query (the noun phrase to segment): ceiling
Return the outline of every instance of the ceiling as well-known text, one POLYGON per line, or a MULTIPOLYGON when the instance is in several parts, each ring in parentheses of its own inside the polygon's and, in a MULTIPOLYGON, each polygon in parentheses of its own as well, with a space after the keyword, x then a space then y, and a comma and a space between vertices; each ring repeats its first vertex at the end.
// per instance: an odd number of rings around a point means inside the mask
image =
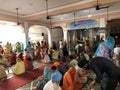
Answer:
MULTIPOLYGON (((74 15, 73 13, 75 12, 76 21, 77 20, 89 19, 88 16, 90 14, 93 16, 90 18, 96 18, 105 17, 106 19, 106 14, 107 10, 105 9, 99 10, 95 10, 95 7, 97 3, 97 0, 48 0, 48 15, 52 17, 52 23, 57 24, 55 23, 59 23, 73 21, 74 15)), ((18 13, 19 21, 22 22, 31 22, 43 24, 48 24, 49 20, 46 20, 46 15, 47 17, 46 10, 46 0, 0 0, 0 20, 12 21, 17 22, 17 12, 16 8, 18 8, 18 13)), ((109 19, 116 19, 120 18, 120 0, 98 0, 99 5, 101 6, 105 6, 110 5, 109 12, 109 19)), ((1 21, 0 23, 2 23, 1 21)))

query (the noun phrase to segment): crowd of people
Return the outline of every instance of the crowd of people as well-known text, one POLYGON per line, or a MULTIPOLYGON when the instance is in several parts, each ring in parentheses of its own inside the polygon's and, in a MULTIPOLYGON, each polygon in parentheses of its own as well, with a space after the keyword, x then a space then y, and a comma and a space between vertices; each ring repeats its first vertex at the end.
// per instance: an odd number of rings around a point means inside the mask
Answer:
MULTIPOLYGON (((109 36, 108 36, 105 41, 101 41, 94 52, 91 51, 89 47, 89 41, 86 39, 84 43, 83 42, 78 43, 72 47, 65 41, 60 40, 59 42, 53 42, 51 47, 48 46, 48 42, 46 41, 39 42, 35 43, 28 42, 28 43, 24 51, 21 52, 21 50, 17 49, 14 51, 9 47, 8 51, 6 51, 10 53, 5 55, 6 58, 7 56, 8 62, 6 65, 10 66, 14 65, 14 70, 13 70, 16 75, 23 73, 28 70, 33 70, 34 66, 33 65, 33 61, 36 60, 40 61, 43 63, 50 63, 53 65, 51 66, 46 66, 44 69, 43 75, 38 77, 38 82, 36 86, 38 90, 81 90, 86 87, 90 90, 94 88, 96 83, 99 83, 100 85, 101 90, 115 90, 120 81, 120 48, 119 46, 115 46, 115 41, 113 37, 109 36), (91 78, 91 73, 94 73, 95 76, 91 78)), ((4 54, 4 50, 0 49, 1 54, 4 54)))
MULTIPOLYGON (((59 57, 57 61, 54 59, 53 58, 54 62, 53 66, 56 66, 56 71, 51 74, 50 75, 51 79, 49 81, 51 81, 53 86, 53 87, 50 88, 48 89, 53 90, 82 90, 82 88, 85 88, 86 83, 87 85, 88 90, 94 89, 96 83, 99 83, 100 87, 101 90, 115 90, 118 85, 119 87, 120 77, 120 48, 119 46, 115 46, 115 41, 113 37, 109 36, 110 37, 107 37, 105 41, 101 41, 98 46, 93 56, 94 57, 90 57, 90 54, 88 46, 87 49, 84 49, 84 45, 79 44, 80 47, 76 46, 73 52, 69 53, 69 51, 66 52, 68 52, 68 56, 62 58, 64 59, 62 65, 60 63, 61 59, 59 57), (62 74, 62 78, 58 76, 59 78, 59 83, 57 82, 52 81, 52 74, 58 72, 62 74), (94 77, 90 78, 92 72, 93 73, 96 75, 94 77), (55 87, 57 87, 53 85, 59 85, 58 89, 56 89, 52 88, 55 87), (88 81, 92 79, 92 81, 90 82, 88 81), (77 50, 78 49, 80 50, 77 50)), ((38 90, 47 90, 43 87, 50 87, 49 86, 48 82, 45 82, 44 84, 37 84, 37 86, 38 90), (42 87, 39 87, 39 85, 42 86, 42 87)), ((42 81, 40 79, 40 81, 38 80, 39 83, 42 81)), ((46 57, 44 60, 47 59, 46 57)), ((43 77, 42 80, 44 80, 43 77)), ((62 47, 61 45, 60 48, 62 47)), ((58 79, 57 77, 56 79, 58 79)))

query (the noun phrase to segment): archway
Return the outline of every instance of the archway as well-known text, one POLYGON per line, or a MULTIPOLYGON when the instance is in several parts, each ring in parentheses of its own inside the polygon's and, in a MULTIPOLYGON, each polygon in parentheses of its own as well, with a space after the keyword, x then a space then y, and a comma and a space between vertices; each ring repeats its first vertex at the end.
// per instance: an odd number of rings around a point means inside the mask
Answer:
POLYGON ((30 27, 29 30, 29 41, 35 42, 38 41, 48 40, 48 29, 44 26, 43 26, 34 25, 30 27))

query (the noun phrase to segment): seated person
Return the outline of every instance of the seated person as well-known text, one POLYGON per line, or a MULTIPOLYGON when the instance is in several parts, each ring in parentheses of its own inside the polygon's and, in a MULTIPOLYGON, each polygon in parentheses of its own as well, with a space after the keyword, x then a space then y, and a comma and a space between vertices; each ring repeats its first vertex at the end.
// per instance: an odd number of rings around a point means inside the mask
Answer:
MULTIPOLYGON (((64 75, 67 71, 68 69, 66 67, 67 65, 65 64, 62 65, 57 61, 52 64, 55 66, 56 66, 58 71, 64 76, 64 75), (65 66, 65 65, 66 65, 66 66, 65 66)), ((63 82, 63 77, 60 82, 60 86, 62 86, 63 82)))
POLYGON ((76 71, 74 67, 70 67, 66 73, 64 74, 63 79, 63 83, 62 90, 75 90, 74 82, 75 78, 75 75, 76 71))
POLYGON ((56 72, 57 68, 58 67, 52 66, 51 68, 47 66, 44 68, 43 76, 39 76, 38 79, 39 80, 37 84, 37 89, 43 89, 44 85, 51 79, 51 74, 55 72, 56 72))
POLYGON ((7 73, 6 75, 5 69, 1 64, 0 67, 0 79, 7 78, 7 73))
MULTIPOLYGON (((51 80, 48 81, 45 85, 43 89, 44 90, 62 90, 60 86, 59 87, 60 81, 62 78, 62 74, 58 72, 56 72, 51 75, 51 80)), ((67 88, 67 90, 68 90, 68 89, 67 88)))
POLYGON ((88 76, 88 75, 83 69, 78 66, 78 61, 75 59, 74 59, 70 62, 70 66, 74 67, 76 71, 75 74, 75 80, 74 78, 75 83, 74 81, 75 85, 73 86, 75 86, 75 90, 79 90, 82 89, 83 85, 87 82, 88 76))
POLYGON ((23 53, 21 52, 17 54, 17 58, 21 58, 19 59, 23 60, 23 53))
POLYGON ((29 53, 25 50, 24 58, 23 61, 25 66, 25 70, 31 70, 35 67, 33 67, 33 63, 32 58, 29 53))
POLYGON ((15 65, 16 63, 16 53, 11 51, 11 53, 8 58, 8 66, 15 65))
POLYGON ((32 59, 29 57, 28 60, 28 70, 33 70, 33 68, 34 68, 32 59))
POLYGON ((58 71, 63 75, 65 74, 68 69, 66 68, 64 64, 62 65, 57 61, 52 64, 55 66, 56 66, 58 71))
POLYGON ((25 66, 23 61, 19 58, 17 58, 16 61, 16 63, 13 70, 13 73, 17 75, 21 74, 25 72, 25 66))

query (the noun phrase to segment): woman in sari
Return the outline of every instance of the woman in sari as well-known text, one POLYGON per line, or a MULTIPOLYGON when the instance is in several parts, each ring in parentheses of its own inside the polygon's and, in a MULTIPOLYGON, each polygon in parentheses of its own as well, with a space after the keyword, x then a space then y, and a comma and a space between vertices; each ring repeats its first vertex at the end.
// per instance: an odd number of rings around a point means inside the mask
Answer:
POLYGON ((32 70, 33 68, 33 63, 32 58, 29 53, 25 50, 24 55, 24 60, 23 61, 25 65, 25 70, 32 70))
POLYGON ((15 66, 13 72, 13 73, 17 75, 21 74, 25 72, 25 66, 23 61, 19 58, 18 59, 17 57, 15 66))
POLYGON ((8 66, 11 66, 16 64, 16 53, 11 51, 11 54, 9 54, 8 59, 8 66))
POLYGON ((62 90, 75 90, 74 82, 75 78, 75 74, 76 72, 74 67, 70 67, 66 73, 64 74, 63 79, 63 83, 62 90))
POLYGON ((75 74, 74 85, 75 83, 74 87, 75 85, 75 90, 81 90, 83 86, 87 81, 88 74, 81 68, 78 66, 78 63, 76 59, 74 59, 70 62, 70 66, 73 66, 75 69, 76 70, 75 74))

